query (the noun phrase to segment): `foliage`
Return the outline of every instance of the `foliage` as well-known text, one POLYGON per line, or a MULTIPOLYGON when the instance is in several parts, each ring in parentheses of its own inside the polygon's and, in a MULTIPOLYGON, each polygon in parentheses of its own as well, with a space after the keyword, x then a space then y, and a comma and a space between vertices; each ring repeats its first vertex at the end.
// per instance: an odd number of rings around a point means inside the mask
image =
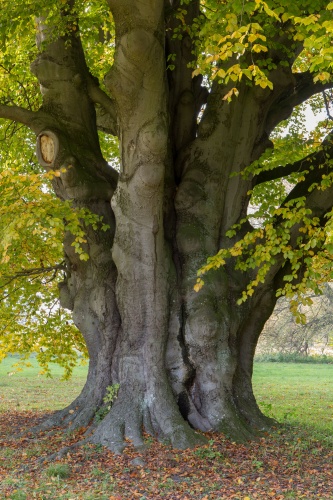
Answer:
POLYGON ((105 406, 100 407, 98 410, 95 415, 95 419, 97 422, 103 420, 107 414, 110 410, 114 401, 117 397, 120 385, 118 384, 114 384, 112 385, 107 387, 106 392, 107 390, 106 394, 103 399, 104 405, 105 406))
MULTIPOLYGON (((65 232, 70 232, 73 236, 73 245, 81 260, 88 260, 88 255, 84 249, 86 240, 85 227, 103 225, 99 218, 85 209, 72 207, 71 202, 62 202, 52 194, 50 183, 53 177, 59 175, 55 170, 47 173, 40 172, 34 161, 22 172, 29 149, 29 143, 26 148, 22 148, 16 158, 7 155, 6 162, 2 162, 0 168, 0 191, 1 195, 0 220, 0 287, 1 291, 0 310, 2 318, 0 340, 0 358, 11 352, 17 352, 23 355, 37 351, 39 363, 48 372, 48 363, 55 361, 66 368, 65 376, 69 376, 77 358, 77 351, 86 354, 85 344, 79 332, 72 324, 69 313, 60 309, 57 298, 58 294, 58 283, 66 276, 66 268, 63 261, 62 242, 65 232)), ((22 140, 22 133, 14 138, 18 141, 22 140)), ((23 138, 27 142, 30 136, 23 138)))
MULTIPOLYGON (((38 164, 35 154, 35 139, 29 131, 17 123, 0 120, 0 193, 1 197, 0 214, 0 315, 1 319, 0 334, 0 361, 10 352, 20 353, 24 359, 32 352, 38 352, 37 359, 45 372, 49 374, 49 362, 56 362, 65 368, 65 377, 69 376, 78 359, 78 352, 87 355, 86 347, 81 335, 73 324, 69 313, 61 309, 58 302, 58 284, 66 274, 63 258, 62 242, 65 233, 69 231, 73 236, 73 245, 82 260, 89 259, 84 247, 86 240, 85 227, 103 225, 99 218, 83 208, 76 208, 68 201, 63 202, 56 198, 51 187, 51 181, 61 173, 56 171, 44 172, 38 164)), ((31 110, 37 110, 41 104, 41 97, 36 79, 28 68, 37 55, 34 17, 45 11, 44 2, 33 2, 23 9, 15 3, 3 7, 1 17, 0 102, 18 105, 31 110)), ((96 77, 101 77, 112 60, 114 45, 112 41, 112 21, 105 3, 91 2, 77 2, 76 8, 81 9, 82 18, 81 29, 84 35, 90 68, 96 77)), ((49 2, 47 6, 49 23, 58 27, 55 36, 66 29, 61 18, 58 2, 49 2)), ((119 153, 116 139, 101 134, 101 144, 106 158, 111 161, 119 153)))
MULTIPOLYGON (((331 79, 333 54, 330 39, 332 33, 331 12, 333 4, 326 1, 298 1, 291 3, 284 0, 227 1, 221 3, 214 0, 206 0, 203 4, 202 13, 192 27, 193 36, 197 37, 197 49, 199 57, 199 68, 195 70, 195 74, 203 72, 208 76, 226 84, 230 82, 234 85, 225 96, 226 100, 238 95, 237 82, 245 79, 248 84, 254 83, 264 89, 268 87, 273 90, 273 84, 268 75, 277 68, 277 64, 286 65, 296 46, 304 46, 294 66, 301 70, 308 69, 314 74, 314 80, 326 81, 331 79), (269 54, 273 51, 284 53, 284 59, 277 63, 269 54), (289 46, 285 43, 287 38, 293 41, 289 46)), ((185 9, 179 13, 181 19, 185 9)), ((184 26, 183 30, 188 30, 188 26, 184 26)))
POLYGON ((107 388, 107 392, 103 400, 106 405, 108 405, 108 409, 110 410, 113 403, 117 396, 119 389, 120 385, 118 384, 113 384, 112 386, 108 386, 107 388))
MULTIPOLYGON (((80 333, 72 323, 70 314, 58 305, 58 283, 64 279, 66 271, 63 261, 62 243, 65 233, 69 231, 73 236, 73 246, 83 261, 89 258, 84 248, 87 226, 104 227, 100 218, 83 208, 76 208, 68 201, 63 202, 54 196, 51 180, 60 175, 57 171, 44 172, 39 165, 35 153, 35 137, 30 131, 17 123, 0 120, 0 127, 0 295, 0 361, 10 352, 20 353, 23 360, 28 358, 31 352, 37 352, 37 358, 44 372, 50 374, 49 362, 56 362, 65 368, 64 376, 69 377, 78 359, 78 353, 87 355, 85 343, 80 333)), ((20 106, 33 111, 38 110, 41 104, 41 96, 37 80, 29 69, 37 54, 35 17, 45 11, 45 2, 39 1, 25 5, 24 10, 17 2, 1 6, 0 50, 0 103, 20 106)), ((82 24, 90 68, 96 77, 104 75, 113 57, 114 45, 111 38, 112 22, 105 2, 88 2, 77 2, 76 7, 81 10, 82 24)), ((67 29, 61 16, 58 2, 47 2, 48 22, 57 27, 54 36, 67 29)), ((119 153, 116 139, 101 134, 101 145, 106 158, 111 161, 119 153)))

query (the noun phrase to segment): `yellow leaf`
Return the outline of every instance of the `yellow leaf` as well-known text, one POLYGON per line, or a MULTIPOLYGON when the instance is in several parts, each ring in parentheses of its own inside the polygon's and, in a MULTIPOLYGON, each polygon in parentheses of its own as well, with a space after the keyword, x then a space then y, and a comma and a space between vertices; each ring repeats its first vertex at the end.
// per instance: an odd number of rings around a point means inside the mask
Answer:
POLYGON ((257 35, 255 34, 250 34, 248 38, 248 39, 250 43, 254 42, 257 38, 257 35))
POLYGON ((239 95, 239 92, 237 88, 232 88, 223 98, 223 100, 227 100, 230 101, 233 94, 237 96, 236 97, 239 95))

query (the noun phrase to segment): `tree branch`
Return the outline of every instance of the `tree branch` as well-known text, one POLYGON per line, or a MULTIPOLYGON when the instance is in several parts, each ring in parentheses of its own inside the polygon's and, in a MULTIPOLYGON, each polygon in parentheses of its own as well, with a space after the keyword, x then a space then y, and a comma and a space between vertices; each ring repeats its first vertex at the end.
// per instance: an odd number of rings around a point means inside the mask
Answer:
POLYGON ((277 124, 283 120, 289 118, 294 108, 301 104, 314 95, 332 87, 333 89, 333 82, 325 83, 318 82, 314 83, 313 80, 313 76, 309 71, 302 73, 295 73, 293 76, 295 82, 292 91, 288 86, 282 94, 274 103, 267 117, 266 122, 265 129, 268 134, 272 131, 277 124))
POLYGON ((314 82, 312 73, 308 71, 303 73, 295 74, 296 82, 295 93, 289 97, 289 101, 291 102, 294 107, 302 103, 308 99, 312 96, 327 89, 333 88, 333 82, 324 83, 318 82, 314 82))
MULTIPOLYGON (((292 200, 305 196, 307 199, 307 205, 317 217, 322 217, 326 212, 332 208, 333 202, 332 194, 333 190, 332 186, 324 190, 313 189, 311 192, 309 191, 312 185, 321 183, 323 174, 332 171, 332 167, 330 164, 324 172, 323 169, 317 168, 312 169, 306 176, 304 180, 295 185, 295 186, 287 196, 282 205, 284 205, 292 200), (319 208, 321 207, 327 207, 325 208, 319 208)), ((327 159, 325 153, 322 152, 323 157, 325 157, 324 161, 320 165, 324 166, 324 163, 327 159)))
POLYGON ((62 270, 66 272, 65 262, 61 262, 61 263, 53 266, 36 268, 27 269, 18 272, 13 275, 5 275, 1 276, 7 281, 2 285, 0 285, 0 288, 3 288, 9 285, 13 281, 19 278, 26 277, 41 275, 54 271, 53 279, 54 279, 58 271, 62 270))
MULTIPOLYGON (((276 180, 287 176, 293 173, 300 173, 308 170, 312 167, 317 177, 321 177, 321 172, 319 171, 319 167, 325 164, 328 158, 333 156, 333 147, 332 143, 333 139, 333 131, 325 137, 320 150, 305 157, 299 160, 294 163, 272 169, 273 170, 264 171, 255 176, 253 182, 253 186, 266 182, 276 180)), ((316 182, 313 179, 312 182, 316 182)))
POLYGON ((106 94, 100 87, 95 78, 91 77, 88 81, 88 93, 90 98, 94 103, 99 105, 100 107, 97 111, 97 126, 104 131, 113 135, 117 135, 117 119, 116 106, 115 101, 106 94))
POLYGON ((38 118, 40 112, 34 112, 18 106, 9 106, 4 104, 0 104, 0 118, 8 119, 17 122, 21 123, 25 125, 34 130, 33 122, 38 118))
MULTIPOLYGON (((190 34, 184 31, 180 40, 173 37, 175 30, 182 30, 182 22, 176 17, 175 12, 180 7, 180 1, 175 1, 166 10, 166 56, 167 62, 170 55, 173 69, 167 71, 169 90, 169 111, 174 123, 173 130, 173 149, 176 154, 196 138, 197 118, 201 107, 207 98, 208 91, 201 86, 202 80, 202 76, 192 78, 192 65, 195 60, 195 51, 194 40, 190 34)), ((185 7, 186 11, 184 15, 186 26, 191 26, 200 13, 200 1, 194 0, 185 7)))

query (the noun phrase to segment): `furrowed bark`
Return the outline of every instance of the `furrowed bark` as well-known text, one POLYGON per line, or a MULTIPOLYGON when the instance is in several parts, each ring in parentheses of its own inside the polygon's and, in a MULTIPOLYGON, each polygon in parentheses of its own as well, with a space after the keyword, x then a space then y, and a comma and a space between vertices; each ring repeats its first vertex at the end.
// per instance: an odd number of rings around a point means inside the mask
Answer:
POLYGON ((264 286, 259 288, 245 306, 247 311, 237 333, 236 343, 237 359, 237 364, 233 380, 233 399, 237 407, 242 415, 250 425, 253 430, 266 430, 275 422, 263 414, 259 408, 254 395, 252 382, 253 368, 253 362, 256 348, 259 337, 266 322, 273 312, 277 300, 276 293, 276 287, 272 286, 264 286))

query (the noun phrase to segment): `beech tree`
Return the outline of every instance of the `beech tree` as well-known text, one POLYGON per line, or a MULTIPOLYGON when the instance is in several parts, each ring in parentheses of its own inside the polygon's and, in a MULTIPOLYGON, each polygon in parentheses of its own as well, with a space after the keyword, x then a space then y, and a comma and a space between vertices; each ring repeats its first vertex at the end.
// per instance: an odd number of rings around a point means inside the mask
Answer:
MULTIPOLYGON (((301 128, 304 105, 309 99, 314 109, 329 103, 326 92, 332 87, 332 3, 322 0, 285 1, 185 0, 41 0, 25 5, 1 5, 1 72, 2 162, 1 173, 2 207, 1 285, 4 296, 1 307, 27 311, 22 327, 38 328, 39 314, 31 315, 53 300, 57 282, 62 307, 71 312, 74 323, 83 336, 89 356, 88 379, 80 395, 70 406, 55 414, 42 425, 86 426, 92 423, 90 439, 117 452, 123 449, 125 437, 140 447, 143 430, 178 447, 189 447, 202 439, 199 431, 218 430, 236 439, 247 439, 270 423, 256 404, 251 381, 255 348, 263 326, 272 313, 278 294, 296 295, 330 277, 330 233, 333 200, 331 135, 328 122, 309 137, 301 128), (119 384, 118 396, 102 422, 95 418, 110 385, 119 384), (280 127, 295 109, 288 134, 279 134, 280 127), (119 172, 114 165, 119 140, 119 172), (59 235, 63 234, 63 252, 59 247, 59 235), (32 153, 36 141, 37 157, 32 153)), ((52 313, 57 360, 80 338, 68 323, 63 337, 57 333, 67 313, 56 310, 52 313)), ((40 331, 32 343, 27 332, 11 343, 23 351, 43 344, 40 331)), ((47 341, 52 356, 52 335, 47 341)), ((6 331, 0 341, 6 345, 6 331)))

